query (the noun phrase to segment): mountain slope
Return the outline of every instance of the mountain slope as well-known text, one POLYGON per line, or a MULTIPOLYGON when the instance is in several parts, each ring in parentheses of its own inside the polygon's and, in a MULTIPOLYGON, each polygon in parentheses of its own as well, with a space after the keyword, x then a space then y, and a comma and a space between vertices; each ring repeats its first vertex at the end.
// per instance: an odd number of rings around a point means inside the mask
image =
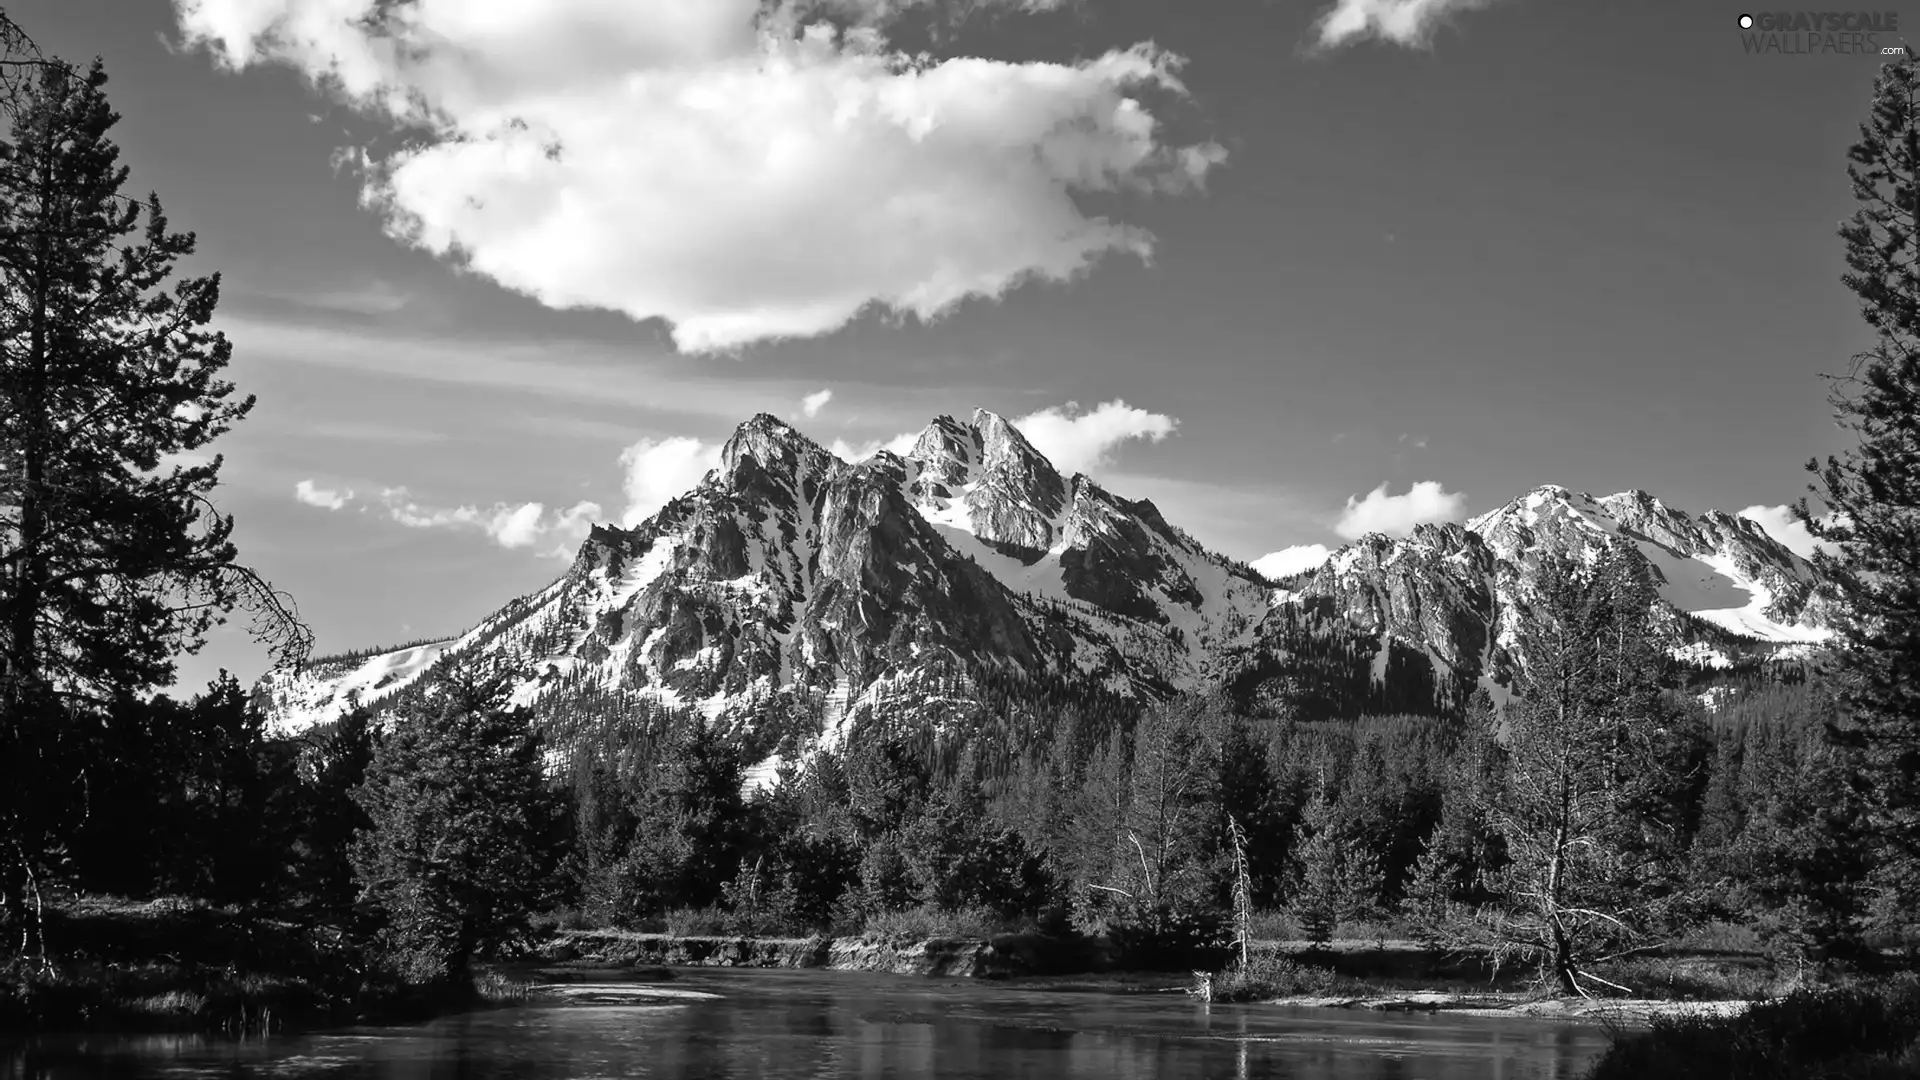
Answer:
POLYGON ((376 704, 407 692, 433 665, 463 660, 509 669, 519 682, 515 700, 560 713, 590 700, 695 708, 714 720, 755 726, 785 716, 831 744, 855 716, 884 709, 934 722, 974 706, 969 687, 984 677, 1049 680, 1147 696, 1251 682, 1293 686, 1291 698, 1333 715, 1378 708, 1455 707, 1476 684, 1503 696, 1516 667, 1514 630, 1533 593, 1542 553, 1555 548, 1591 558, 1602 544, 1629 544, 1653 568, 1675 647, 1710 663, 1819 642, 1827 614, 1813 569, 1749 522, 1716 511, 1693 517, 1638 491, 1597 499, 1546 486, 1464 525, 1422 526, 1406 537, 1365 536, 1314 571, 1277 584, 1201 546, 1147 502, 1121 498, 1084 475, 1063 476, 1004 418, 979 410, 967 421, 936 417, 905 456, 883 451, 860 463, 844 462, 777 418, 757 415, 728 439, 716 470, 637 528, 596 527, 561 580, 502 608, 458 639, 268 675, 257 688, 278 725, 294 729, 335 717, 355 699, 376 704))

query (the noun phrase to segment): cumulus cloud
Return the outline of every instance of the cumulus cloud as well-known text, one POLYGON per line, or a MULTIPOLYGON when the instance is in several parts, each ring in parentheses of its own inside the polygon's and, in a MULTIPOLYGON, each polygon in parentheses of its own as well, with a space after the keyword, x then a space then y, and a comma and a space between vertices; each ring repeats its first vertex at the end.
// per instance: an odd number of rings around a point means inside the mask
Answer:
POLYGON ((641 524, 668 502, 697 486, 708 472, 720 465, 722 445, 690 437, 674 437, 663 439, 644 438, 627 447, 619 458, 624 471, 623 490, 627 503, 621 519, 622 526, 630 528, 641 524))
POLYGON ((1460 520, 1463 515, 1466 499, 1464 494, 1446 492, 1439 481, 1423 481, 1412 484, 1407 494, 1390 495, 1385 482, 1363 497, 1349 497, 1344 510, 1334 527, 1336 534, 1350 540, 1372 533, 1407 536, 1420 524, 1460 520))
POLYGON ((1065 406, 1042 409, 1013 421, 1013 425, 1063 473, 1089 472, 1108 463, 1113 451, 1124 442, 1140 439, 1159 442, 1174 432, 1180 422, 1175 418, 1130 406, 1124 400, 1116 399, 1081 413, 1077 402, 1068 401, 1065 406))
POLYGON ((485 508, 468 505, 451 508, 424 506, 409 499, 404 488, 389 488, 382 492, 381 501, 392 520, 406 527, 420 529, 441 528, 478 530, 506 549, 529 548, 549 539, 578 542, 590 532, 593 522, 603 515, 598 503, 583 501, 570 508, 549 512, 542 502, 529 502, 517 506, 501 502, 485 508))
MULTIPOLYGON (((173 0, 182 37, 231 69, 274 63, 301 71, 361 111, 409 131, 389 152, 353 148, 339 159, 362 178, 362 200, 394 237, 558 309, 595 308, 669 321, 681 349, 701 353, 837 330, 870 306, 932 320, 968 298, 996 298, 1028 280, 1067 281, 1110 253, 1149 258, 1155 239, 1141 228, 1080 210, 1076 194, 1120 191, 1173 195, 1199 188, 1226 153, 1217 143, 1177 144, 1145 101, 1183 99, 1180 58, 1147 43, 1070 63, 911 56, 890 45, 885 31, 901 0, 648 0, 642 4, 581 0, 173 0), (858 15, 845 29, 819 17, 858 15)), ((1010 11, 1058 6, 1048 0, 1000 0, 1010 11)))
POLYGON ((911 451, 918 439, 918 433, 903 433, 890 438, 873 440, 857 444, 851 444, 842 439, 835 439, 829 446, 830 452, 843 460, 855 463, 867 460, 883 448, 903 457, 911 451))
POLYGON ((823 389, 814 393, 806 395, 802 400, 802 410, 805 417, 814 418, 831 401, 833 394, 830 389, 823 389))
POLYGON ((1755 505, 1741 510, 1737 516, 1754 521, 1771 537, 1801 557, 1810 559, 1816 551, 1836 552, 1836 546, 1816 539, 1806 525, 1797 518, 1791 507, 1784 505, 1771 506, 1755 505))
POLYGON ((1269 579, 1282 579, 1315 569, 1327 561, 1332 552, 1326 546, 1318 544, 1294 546, 1268 554, 1250 563, 1254 569, 1269 579))
POLYGON ((344 508, 353 495, 351 491, 342 492, 318 487, 311 479, 298 481, 295 487, 295 496, 298 501, 307 505, 334 511, 344 508))
POLYGON ((1373 38, 1411 48, 1426 48, 1436 30, 1457 13, 1488 7, 1494 0, 1339 0, 1314 26, 1321 48, 1333 48, 1373 38))
MULTIPOLYGON (((1174 432, 1180 423, 1176 418, 1137 408, 1118 398, 1083 412, 1077 401, 1043 409, 1010 421, 1061 473, 1089 472, 1110 463, 1112 452, 1125 442, 1141 439, 1158 442, 1174 432)), ((836 456, 851 462, 863 461, 883 448, 904 456, 916 443, 920 432, 911 432, 856 444, 837 439, 828 447, 836 456)))

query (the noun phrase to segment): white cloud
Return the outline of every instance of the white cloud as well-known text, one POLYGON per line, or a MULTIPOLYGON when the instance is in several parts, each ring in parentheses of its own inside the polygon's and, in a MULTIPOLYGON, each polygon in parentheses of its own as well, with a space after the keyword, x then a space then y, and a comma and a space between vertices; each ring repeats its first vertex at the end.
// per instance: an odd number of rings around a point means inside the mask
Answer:
POLYGON ((342 492, 317 487, 311 479, 299 481, 295 487, 295 496, 298 501, 307 505, 334 511, 341 510, 354 495, 351 491, 342 492))
POLYGON ((1832 553, 1837 550, 1836 545, 1817 540, 1805 524, 1798 520, 1791 507, 1784 505, 1773 506, 1755 505, 1741 510, 1737 516, 1754 521, 1771 537, 1801 557, 1810 559, 1815 551, 1822 550, 1832 553))
MULTIPOLYGON (((1062 474, 1084 473, 1109 464, 1113 451, 1124 442, 1143 438, 1157 443, 1178 429, 1178 419, 1131 406, 1118 398, 1083 412, 1076 401, 1044 409, 1010 421, 1062 474)), ((854 445, 838 438, 828 448, 837 456, 849 462, 861 462, 883 448, 904 456, 916 443, 920 432, 910 432, 854 445)))
POLYGON ((619 459, 624 471, 623 490, 628 503, 621 517, 621 526, 630 528, 641 524, 668 502, 697 486, 708 472, 719 466, 722 445, 688 437, 659 439, 643 438, 624 449, 619 459))
POLYGON ((1464 494, 1446 492, 1439 481, 1420 481, 1412 484, 1408 492, 1402 495, 1388 495, 1388 485, 1384 483, 1363 497, 1349 497, 1345 509, 1333 529, 1337 534, 1350 540, 1375 532, 1396 536, 1407 536, 1420 524, 1460 520, 1467 500, 1464 494))
MULTIPOLYGON (((902 11, 910 8, 943 6, 948 0, 806 0, 793 6, 808 9, 823 10, 869 23, 884 23, 890 21, 902 11)), ((1080 0, 973 0, 969 4, 956 6, 956 13, 965 15, 970 9, 994 6, 1011 8, 1031 13, 1047 11, 1076 5, 1080 0)))
MULTIPOLYGON (((1218 144, 1175 145, 1141 97, 1184 98, 1179 59, 1148 43, 1067 64, 910 56, 893 48, 883 30, 898 0, 833 0, 828 10, 859 15, 861 24, 843 31, 810 19, 822 5, 756 0, 413 0, 174 0, 181 34, 231 69, 274 62, 303 71, 358 108, 420 135, 380 157, 361 148, 341 159, 363 177, 363 203, 383 218, 391 235, 557 308, 599 308, 670 321, 681 349, 716 352, 763 340, 821 335, 842 327, 871 305, 931 320, 967 298, 995 298, 1029 280, 1068 281, 1108 253, 1149 257, 1154 238, 1142 229, 1079 209, 1076 193, 1123 191, 1176 194, 1198 188, 1226 153, 1218 144)), ((1035 10, 1056 5, 1045 0, 1003 0, 1001 7, 1035 10)))
POLYGON ((1038 411, 1013 421, 1013 425, 1064 474, 1089 472, 1108 463, 1113 450, 1126 441, 1144 439, 1158 443, 1176 430, 1179 420, 1130 406, 1119 398, 1081 413, 1077 402, 1038 411))
POLYGON ((833 396, 831 389, 823 389, 814 393, 806 395, 802 400, 802 410, 805 417, 813 419, 830 402, 833 396))
POLYGON ((1488 6, 1494 0, 1339 0, 1316 24, 1319 46, 1332 48, 1375 37, 1405 47, 1423 48, 1429 45, 1435 31, 1455 14, 1488 6))
POLYGON ((883 448, 903 457, 911 451, 917 441, 919 432, 901 434, 885 439, 872 440, 856 445, 837 438, 829 446, 829 451, 846 462, 855 463, 867 460, 883 448))
POLYGON ((593 522, 602 516, 602 508, 596 503, 584 500, 570 508, 549 513, 543 503, 531 502, 515 506, 503 502, 484 508, 469 505, 452 508, 423 506, 408 499, 404 488, 383 489, 381 498, 391 519, 405 527, 422 529, 437 528, 473 529, 482 532, 504 548, 519 549, 531 547, 549 538, 579 542, 589 533, 593 522))
POLYGON ((1327 561, 1332 552, 1326 546, 1318 544, 1294 546, 1262 556, 1251 563, 1253 568, 1269 579, 1280 579, 1313 570, 1327 561))

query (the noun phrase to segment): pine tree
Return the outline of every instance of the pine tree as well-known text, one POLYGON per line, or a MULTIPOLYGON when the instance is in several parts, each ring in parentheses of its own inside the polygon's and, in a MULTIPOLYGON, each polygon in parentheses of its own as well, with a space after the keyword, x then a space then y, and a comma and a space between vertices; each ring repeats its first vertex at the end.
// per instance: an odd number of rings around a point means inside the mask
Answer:
POLYGON ((458 983, 466 977, 472 960, 522 936, 560 853, 546 846, 557 804, 545 789, 541 773, 540 740, 520 711, 505 708, 506 680, 456 672, 441 679, 405 709, 377 748, 358 800, 373 825, 356 842, 352 859, 363 903, 380 918, 385 946, 404 974, 415 981, 458 983))
POLYGON ((1874 882, 1882 894, 1883 929, 1910 936, 1920 922, 1920 261, 1920 70, 1910 54, 1880 70, 1868 119, 1850 153, 1849 174, 1859 209, 1841 229, 1849 269, 1842 281, 1860 298, 1862 315, 1879 340, 1856 359, 1849 375, 1832 379, 1836 420, 1859 439, 1858 448, 1807 466, 1817 477, 1811 488, 1828 513, 1816 516, 1803 499, 1798 511, 1814 535, 1838 548, 1814 557, 1844 603, 1831 663, 1843 712, 1833 731, 1843 745, 1856 751, 1854 781, 1865 794, 1879 857, 1874 882))
POLYGON ((1291 908, 1308 940, 1318 946, 1328 943, 1342 922, 1368 918, 1377 912, 1385 880, 1377 855, 1364 845, 1352 823, 1342 818, 1338 802, 1323 786, 1310 799, 1294 841, 1296 860, 1291 908))
POLYGON ((1136 728, 1132 760, 1130 800, 1122 835, 1116 838, 1118 878, 1132 897, 1135 911, 1150 922, 1199 913, 1211 888, 1218 848, 1216 770, 1204 728, 1214 718, 1208 704, 1184 700, 1150 712, 1136 728))
POLYGON ((327 731, 310 740, 303 769, 308 802, 302 846, 304 890, 308 903, 325 918, 341 920, 350 916, 355 898, 351 853, 355 835, 372 824, 353 796, 367 776, 379 740, 370 709, 360 708, 349 711, 327 731))
POLYGON ((1504 782, 1486 809, 1512 860, 1503 876, 1517 915, 1516 935, 1544 957, 1544 965, 1563 992, 1585 994, 1583 962, 1597 948, 1646 933, 1665 894, 1672 851, 1665 816, 1671 779, 1661 755, 1663 727, 1670 726, 1656 668, 1645 662, 1650 638, 1643 568, 1633 561, 1636 553, 1611 550, 1591 569, 1559 554, 1544 561, 1536 576, 1541 594, 1521 633, 1526 669, 1522 695, 1505 714, 1504 782))
MULTIPOLYGON (((1776 951, 1804 960, 1856 951, 1871 847, 1862 842, 1860 800, 1846 785, 1842 758, 1807 717, 1784 716, 1750 727, 1737 796, 1743 812, 1740 831, 1723 850, 1719 863, 1744 914, 1759 929, 1776 951)), ((1827 709, 1831 703, 1819 698, 1816 708, 1827 709)))
POLYGON ((105 97, 106 76, 98 61, 84 73, 56 60, 9 58, 3 107, 10 125, 0 172, 0 381, 0 740, 0 891, 29 948, 38 949, 27 910, 72 823, 80 763, 70 733, 118 697, 168 683, 176 655, 198 648, 207 630, 237 606, 251 606, 288 660, 303 657, 310 639, 278 595, 235 561, 231 519, 216 512, 209 500, 222 464, 201 451, 250 411, 252 398, 233 400, 233 385, 219 378, 231 355, 224 336, 206 329, 218 299, 218 275, 168 283, 177 262, 195 249, 193 235, 171 232, 157 195, 138 203, 120 194, 128 176, 110 132, 119 119, 105 97))
POLYGON ((1441 944, 1456 898, 1456 868, 1445 825, 1434 826, 1406 883, 1400 907, 1422 940, 1431 947, 1441 944))
POLYGON ((1288 850, 1289 831, 1279 796, 1279 786, 1263 748, 1256 744, 1246 720, 1235 715, 1226 724, 1221 748, 1217 756, 1221 773, 1218 783, 1220 811, 1231 823, 1237 823, 1242 837, 1240 849, 1252 905, 1269 906, 1277 900, 1288 850))

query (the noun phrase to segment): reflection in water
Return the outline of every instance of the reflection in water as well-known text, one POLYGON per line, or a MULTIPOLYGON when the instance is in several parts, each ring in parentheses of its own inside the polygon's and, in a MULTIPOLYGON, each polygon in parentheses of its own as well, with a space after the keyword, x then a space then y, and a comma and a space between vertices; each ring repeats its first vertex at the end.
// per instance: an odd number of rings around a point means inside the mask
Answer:
POLYGON ((1200 1005, 1180 996, 1052 992, 989 984, 804 972, 719 970, 685 973, 673 986, 722 994, 719 1000, 545 1004, 452 1017, 421 1025, 231 1042, 193 1038, 85 1036, 0 1044, 0 1080, 77 1080, 81 1078, 329 1078, 335 1080, 594 1080, 617 1077, 696 1078, 938 1077, 952 1080, 1232 1078, 1268 1077, 1295 1080, 1573 1080, 1602 1047, 1606 1036, 1597 1027, 1532 1021, 1200 1005))

